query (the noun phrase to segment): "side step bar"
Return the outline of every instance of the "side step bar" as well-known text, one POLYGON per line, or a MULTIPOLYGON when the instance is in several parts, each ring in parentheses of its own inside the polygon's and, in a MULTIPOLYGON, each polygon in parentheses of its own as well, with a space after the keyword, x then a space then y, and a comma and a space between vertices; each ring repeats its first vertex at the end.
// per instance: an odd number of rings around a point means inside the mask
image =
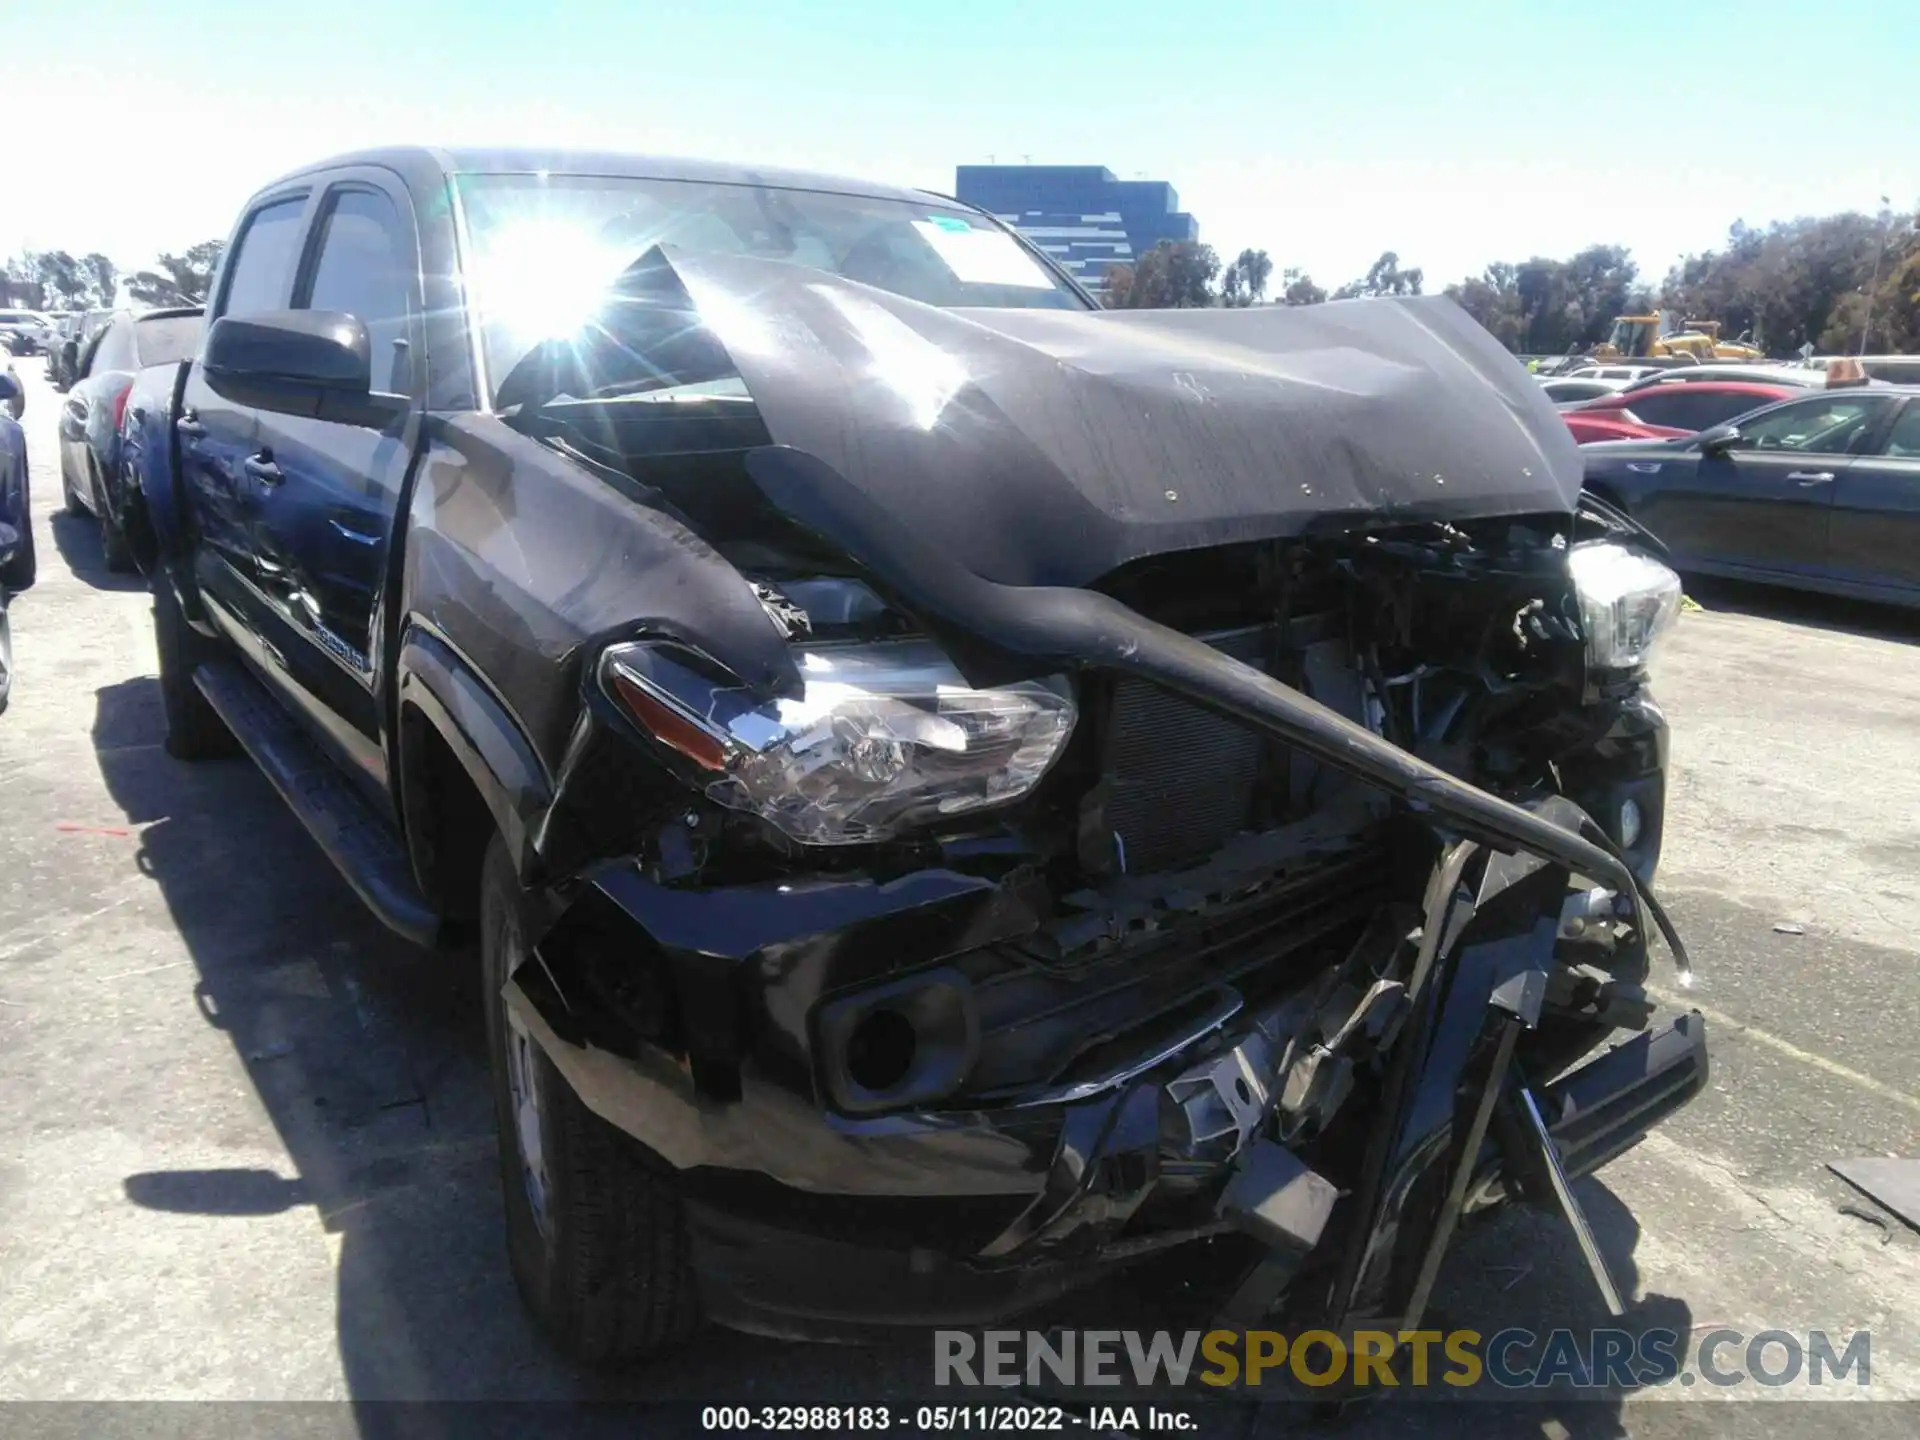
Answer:
POLYGON ((369 909, 390 929, 419 945, 432 946, 440 934, 440 920, 416 885, 409 858, 392 827, 319 750, 264 688, 233 661, 216 661, 199 665, 193 677, 199 690, 369 909))

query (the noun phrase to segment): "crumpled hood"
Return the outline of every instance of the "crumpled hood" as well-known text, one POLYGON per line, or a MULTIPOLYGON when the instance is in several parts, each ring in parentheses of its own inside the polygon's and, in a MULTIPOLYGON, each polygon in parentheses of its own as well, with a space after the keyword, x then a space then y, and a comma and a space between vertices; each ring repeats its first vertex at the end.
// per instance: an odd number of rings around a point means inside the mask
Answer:
POLYGON ((1286 536, 1358 520, 1452 519, 1572 512, 1582 480, 1577 446, 1538 385, 1495 340, 1452 302, 1437 297, 1227 310, 1124 311, 942 310, 797 265, 661 247, 705 325, 727 347, 774 443, 810 453, 981 576, 1008 585, 1083 585, 1142 555, 1286 536))

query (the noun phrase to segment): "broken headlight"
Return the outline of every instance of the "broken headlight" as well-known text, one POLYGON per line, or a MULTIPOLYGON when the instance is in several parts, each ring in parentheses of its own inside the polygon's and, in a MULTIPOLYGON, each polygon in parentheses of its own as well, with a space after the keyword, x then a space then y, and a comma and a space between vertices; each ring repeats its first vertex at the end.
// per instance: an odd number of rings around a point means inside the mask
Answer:
POLYGON ((1062 677, 981 690, 970 687, 936 645, 918 640, 859 644, 802 644, 794 652, 805 687, 801 697, 759 704, 731 677, 718 677, 711 664, 679 647, 641 642, 611 648, 602 663, 603 685, 659 741, 709 773, 704 792, 721 805, 762 816, 798 842, 823 845, 873 842, 922 825, 999 805, 1029 794, 1064 748, 1077 718, 1071 689, 1062 677))
POLYGON ((1612 542, 1597 542, 1575 546, 1568 555, 1568 567, 1579 603, 1590 664, 1600 669, 1629 669, 1645 662, 1656 640, 1670 627, 1680 612, 1681 580, 1670 568, 1643 553, 1612 542))

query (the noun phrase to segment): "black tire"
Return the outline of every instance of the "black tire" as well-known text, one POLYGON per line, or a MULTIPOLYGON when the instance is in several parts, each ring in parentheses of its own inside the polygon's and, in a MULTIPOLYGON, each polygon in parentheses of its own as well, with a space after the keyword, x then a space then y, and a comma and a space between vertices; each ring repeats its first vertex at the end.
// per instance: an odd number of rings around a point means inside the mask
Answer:
POLYGON ((90 514, 77 492, 63 459, 61 470, 61 479, 65 513, 71 516, 84 516, 90 514))
MULTIPOLYGON (((20 541, 14 553, 0 569, 0 591, 17 594, 32 587, 37 577, 37 553, 30 520, 23 528, 20 541)), ((23 497, 25 504, 24 514, 30 516, 30 495, 23 497)))
POLYGON ((10 700, 13 658, 7 597, 0 589, 0 713, 4 713, 10 700))
POLYGON ((133 556, 125 535, 113 517, 110 508, 103 506, 99 521, 104 562, 108 571, 114 573, 125 573, 134 569, 133 556))
POLYGON ((217 647, 189 627, 168 575, 157 571, 151 583, 156 644, 159 660, 159 680, 167 728, 165 747, 170 756, 185 761, 219 758, 237 754, 237 741, 192 680, 194 669, 215 653, 217 647))
POLYGON ((510 1263, 521 1298, 552 1342, 569 1357, 592 1365, 640 1360, 693 1333, 701 1322, 678 1186, 670 1166, 588 1110, 538 1045, 511 1021, 500 990, 525 951, 526 902, 504 843, 496 835, 483 862, 480 913, 483 993, 510 1263), (530 1183, 513 1076, 515 1067, 531 1088, 537 1125, 538 1183, 530 1183), (537 1189, 544 1199, 537 1213, 532 1197, 537 1189))

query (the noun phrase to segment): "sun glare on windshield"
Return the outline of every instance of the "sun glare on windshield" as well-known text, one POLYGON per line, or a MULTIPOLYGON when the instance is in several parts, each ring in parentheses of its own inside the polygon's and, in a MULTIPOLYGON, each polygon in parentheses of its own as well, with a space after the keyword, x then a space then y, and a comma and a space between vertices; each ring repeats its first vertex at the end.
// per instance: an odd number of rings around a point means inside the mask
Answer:
POLYGON ((540 215, 505 225, 488 235, 468 272, 476 308, 490 320, 531 341, 576 333, 603 304, 611 285, 633 252, 632 245, 611 246, 577 225, 540 215))

